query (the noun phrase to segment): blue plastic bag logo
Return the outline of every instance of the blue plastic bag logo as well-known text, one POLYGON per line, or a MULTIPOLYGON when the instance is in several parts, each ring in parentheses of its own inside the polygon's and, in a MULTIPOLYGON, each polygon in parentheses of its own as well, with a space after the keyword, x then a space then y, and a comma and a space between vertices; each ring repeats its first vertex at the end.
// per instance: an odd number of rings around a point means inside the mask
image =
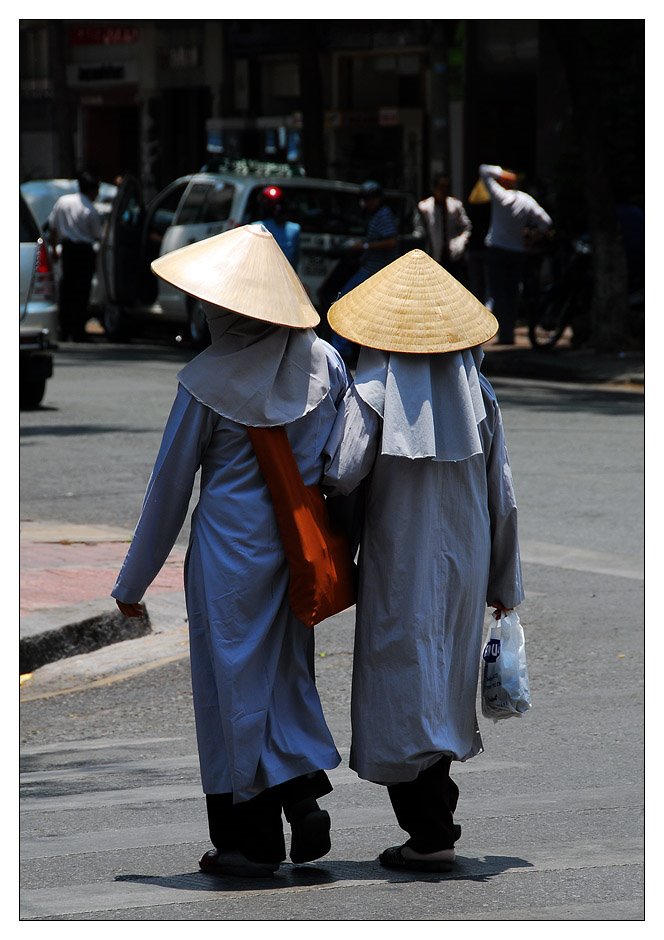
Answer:
POLYGON ((491 638, 486 644, 483 653, 483 658, 486 663, 495 663, 500 655, 500 649, 501 641, 497 638, 491 638))

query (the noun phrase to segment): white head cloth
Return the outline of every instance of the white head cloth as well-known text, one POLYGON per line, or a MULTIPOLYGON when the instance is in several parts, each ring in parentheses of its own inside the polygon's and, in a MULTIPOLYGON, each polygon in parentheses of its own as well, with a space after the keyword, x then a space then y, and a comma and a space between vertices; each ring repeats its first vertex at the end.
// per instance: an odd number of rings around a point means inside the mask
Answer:
POLYGON ((480 366, 484 355, 480 345, 465 350, 434 354, 391 353, 365 347, 360 350, 354 383, 357 394, 383 418, 382 454, 411 458, 432 458, 439 461, 459 461, 483 452, 477 425, 486 417, 480 381, 480 366))
POLYGON ((225 418, 253 427, 277 426, 290 423, 316 408, 325 397, 330 387, 327 355, 324 346, 313 329, 293 329, 253 319, 204 303, 212 343, 179 372, 178 380, 196 399, 225 418))

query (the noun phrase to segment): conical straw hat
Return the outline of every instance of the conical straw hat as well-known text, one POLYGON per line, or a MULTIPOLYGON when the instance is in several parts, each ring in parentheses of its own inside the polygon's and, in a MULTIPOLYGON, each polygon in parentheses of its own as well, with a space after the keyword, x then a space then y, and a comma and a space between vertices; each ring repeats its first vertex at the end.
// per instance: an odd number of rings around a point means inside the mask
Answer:
POLYGON ((482 179, 478 179, 473 188, 468 198, 468 203, 472 205, 485 204, 491 201, 490 195, 482 179))
POLYGON ((185 292, 201 300, 252 318, 295 328, 315 327, 321 320, 297 275, 271 233, 261 225, 245 225, 170 252, 152 262, 152 271, 159 277, 185 292))
POLYGON ((419 353, 440 353, 469 348, 486 342, 498 332, 498 323, 495 317, 447 271, 422 250, 415 249, 397 259, 360 284, 332 305, 328 313, 328 322, 338 334, 361 345, 392 352, 419 353))

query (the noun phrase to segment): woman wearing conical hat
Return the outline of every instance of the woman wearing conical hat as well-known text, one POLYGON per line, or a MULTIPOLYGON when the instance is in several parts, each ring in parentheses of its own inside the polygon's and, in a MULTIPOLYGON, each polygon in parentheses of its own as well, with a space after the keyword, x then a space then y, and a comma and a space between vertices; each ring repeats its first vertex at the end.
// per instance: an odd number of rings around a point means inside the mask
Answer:
POLYGON ((404 845, 388 848, 379 856, 383 866, 441 872, 453 867, 460 830, 453 820, 459 790, 449 775, 451 761, 465 761, 483 751, 475 710, 485 609, 493 606, 496 615, 523 601, 516 506, 500 411, 493 389, 480 371, 482 347, 499 328, 492 314, 442 267, 421 250, 414 250, 398 259, 335 303, 327 315, 333 330, 362 346, 353 385, 348 391, 329 446, 333 457, 324 479, 332 492, 350 494, 363 482, 366 490, 360 549, 352 696, 352 740, 350 765, 361 778, 386 786, 399 825, 410 835, 404 845))
POLYGON ((151 265, 156 275, 204 302, 212 343, 178 374, 178 387, 134 537, 112 593, 124 614, 137 617, 142 611, 141 600, 167 558, 184 523, 197 471, 201 470, 200 494, 192 517, 185 576, 194 707, 202 784, 206 799, 212 848, 199 862, 203 871, 244 876, 271 875, 285 857, 282 808, 291 826, 290 858, 296 863, 315 859, 330 851, 330 817, 316 801, 332 789, 325 770, 338 766, 340 758, 325 720, 314 680, 313 631, 295 619, 288 601, 289 573, 270 498, 246 428, 284 426, 306 485, 319 482, 325 457, 324 446, 349 382, 340 356, 312 330, 320 320, 295 272, 271 234, 262 226, 244 226, 162 256, 151 265))

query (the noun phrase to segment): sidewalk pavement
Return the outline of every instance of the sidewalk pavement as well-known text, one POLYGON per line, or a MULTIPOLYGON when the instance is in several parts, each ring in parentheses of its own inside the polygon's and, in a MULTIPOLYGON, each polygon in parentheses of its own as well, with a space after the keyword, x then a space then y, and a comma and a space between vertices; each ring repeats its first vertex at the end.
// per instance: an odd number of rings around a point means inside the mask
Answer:
MULTIPOLYGON (((131 669, 149 661, 162 662, 187 655, 187 626, 182 574, 185 548, 176 546, 145 598, 146 617, 138 620, 126 618, 117 610, 110 593, 132 537, 131 531, 112 527, 33 522, 21 523, 20 545, 20 676, 31 675, 30 689, 47 688, 56 663, 68 658, 68 681, 88 681, 85 653, 113 645, 115 650, 109 670, 131 669), (130 638, 134 642, 114 645, 130 638)), ((486 346, 483 370, 489 379, 518 379, 573 383, 644 394, 644 358, 642 353, 606 355, 560 347, 549 350, 533 350, 522 333, 514 346, 486 346)))

